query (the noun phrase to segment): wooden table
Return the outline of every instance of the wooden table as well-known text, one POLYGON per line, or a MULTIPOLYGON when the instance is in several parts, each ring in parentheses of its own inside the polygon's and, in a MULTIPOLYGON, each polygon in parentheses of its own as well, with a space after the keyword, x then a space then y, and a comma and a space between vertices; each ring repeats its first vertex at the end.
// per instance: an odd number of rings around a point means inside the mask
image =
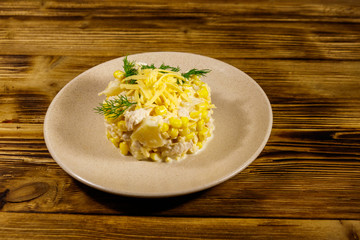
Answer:
POLYGON ((360 239, 360 2, 356 0, 319 1, 315 0, 291 1, 217 0, 155 1, 141 0, 131 1, 17 0, 1 0, 0 5, 0 188, 1 195, 0 226, 0 239, 212 239, 360 239), (259 157, 245 170, 231 179, 215 187, 198 193, 166 199, 141 199, 111 195, 83 185, 66 174, 55 162, 47 150, 43 136, 43 120, 50 102, 62 87, 80 73, 102 62, 125 55, 150 51, 176 51, 197 53, 224 61, 242 70, 254 78, 267 94, 272 104, 274 119, 272 134, 267 145, 259 157))

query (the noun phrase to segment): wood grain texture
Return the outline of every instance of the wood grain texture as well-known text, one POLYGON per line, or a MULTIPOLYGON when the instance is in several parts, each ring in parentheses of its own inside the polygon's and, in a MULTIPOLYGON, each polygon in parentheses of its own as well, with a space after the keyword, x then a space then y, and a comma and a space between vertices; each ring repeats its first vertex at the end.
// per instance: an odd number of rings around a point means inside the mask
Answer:
POLYGON ((1 70, 0 84, 4 86, 5 92, 2 96, 0 127, 0 162, 2 175, 0 185, 0 190, 10 189, 34 181, 46 181, 52 186, 51 191, 41 197, 30 202, 4 204, 3 211, 42 211, 49 212, 145 214, 149 215, 214 216, 317 218, 327 218, 357 219, 360 215, 360 197, 357 190, 360 186, 360 157, 359 130, 360 124, 359 70, 357 62, 351 61, 338 62, 328 61, 235 59, 227 57, 223 60, 245 71, 257 81, 269 96, 274 113, 274 124, 272 134, 266 147, 261 156, 242 173, 229 181, 211 190, 182 198, 152 202, 151 207, 143 207, 146 201, 135 201, 102 193, 88 188, 74 181, 57 166, 48 152, 42 134, 42 123, 47 108, 55 94, 69 81, 83 71, 99 63, 110 59, 110 57, 90 58, 86 57, 20 56, 2 56, 0 61, 9 63, 8 67, 1 70), (335 84, 341 80, 341 85, 335 84))
POLYGON ((0 239, 7 239, 151 239, 342 239, 357 240, 360 233, 360 2, 352 0, 253 1, 219 0, 186 0, 182 2, 155 0, 115 1, 33 0, 1 0, 0 5, 0 239), (258 158, 245 170, 228 181, 208 190, 180 197, 160 199, 136 199, 104 193, 81 184, 65 173, 53 160, 46 147, 43 136, 43 123, 46 111, 52 99, 70 80, 91 67, 117 57, 147 51, 181 51, 201 54, 224 61, 246 72, 263 88, 270 100, 274 116, 273 129, 268 144, 258 158))
MULTIPOLYGON (((360 83, 358 79, 360 72, 359 61, 308 61, 300 60, 246 59, 220 58, 222 60, 244 71, 256 80, 268 95, 274 111, 274 128, 336 128, 340 125, 345 128, 359 128, 360 122, 360 95, 360 83)), ((75 57, 67 56, 63 57, 49 56, 0 56, 0 60, 6 67, 0 69, 0 85, 4 91, 0 95, 0 122, 42 123, 46 110, 52 99, 65 84, 82 72, 102 62, 112 59, 114 57, 75 57)))
POLYGON ((228 181, 214 188, 194 194, 176 198, 164 199, 134 199, 108 194, 92 189, 73 180, 53 163, 43 161, 35 164, 27 161, 21 164, 14 160, 2 165, 6 173, 2 181, 2 190, 6 188, 11 190, 26 183, 36 181, 43 181, 51 186, 48 192, 38 198, 28 202, 18 203, 6 203, 2 210, 6 212, 22 212, 26 211, 45 212, 100 214, 144 215, 149 216, 174 216, 253 217, 277 217, 309 219, 358 219, 360 212, 359 204, 360 200, 357 190, 360 183, 358 166, 344 156, 343 160, 325 159, 319 154, 288 153, 277 161, 267 161, 263 156, 242 173, 228 181), (286 155, 288 159, 284 159, 286 155))
POLYGON ((358 60, 360 55, 360 25, 359 21, 360 5, 354 1, 341 9, 337 3, 327 5, 314 1, 305 1, 301 3, 284 2, 276 7, 269 1, 239 3, 214 1, 206 4, 198 1, 189 1, 183 5, 172 1, 152 3, 148 1, 141 2, 103 1, 96 4, 92 1, 85 1, 80 4, 72 1, 35 1, 30 4, 26 1, 15 2, 5 1, 0 16, 0 26, 4 30, 0 32, 1 45, 0 54, 39 55, 115 56, 121 56, 139 52, 156 51, 180 51, 202 53, 212 57, 220 58, 225 56, 236 58, 274 58, 358 60))
POLYGON ((295 240, 304 238, 322 240, 339 240, 358 239, 360 230, 360 221, 342 220, 343 221, 331 220, 313 221, 309 220, 259 219, 209 218, 167 218, 151 217, 147 218, 139 217, 113 216, 70 215, 64 214, 0 213, 0 236, 4 236, 3 240, 18 239, 25 239, 29 240, 34 239, 72 239, 77 238, 86 240, 87 239, 265 239, 263 233, 266 232, 269 239, 275 239, 284 240, 290 237, 295 240))
POLYGON ((338 219, 358 219, 360 212, 360 196, 357 190, 360 185, 360 174, 359 147, 350 143, 348 147, 337 144, 339 138, 349 142, 349 139, 345 137, 348 133, 317 131, 307 131, 308 136, 303 135, 305 131, 273 130, 268 146, 257 160, 244 171, 230 180, 212 189, 183 197, 156 200, 142 199, 133 199, 104 193, 85 186, 72 179, 57 166, 47 152, 44 142, 40 139, 23 139, 4 144, 8 149, 3 148, 1 164, 2 174, 1 189, 15 189, 24 184, 35 181, 42 181, 48 183, 51 187, 47 193, 32 201, 20 203, 6 203, 3 207, 3 212, 24 211, 99 214, 151 215, 164 216, 199 216, 269 217, 309 218, 338 219))

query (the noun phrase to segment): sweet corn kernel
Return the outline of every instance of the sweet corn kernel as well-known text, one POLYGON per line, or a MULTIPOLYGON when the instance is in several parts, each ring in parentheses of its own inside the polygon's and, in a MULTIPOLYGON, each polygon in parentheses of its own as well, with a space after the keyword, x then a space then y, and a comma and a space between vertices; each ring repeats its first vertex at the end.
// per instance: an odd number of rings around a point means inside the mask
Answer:
POLYGON ((202 112, 201 110, 201 119, 206 119, 208 116, 208 111, 207 110, 203 110, 202 112))
POLYGON ((165 106, 163 105, 159 106, 156 106, 155 109, 155 114, 158 115, 163 115, 167 113, 167 110, 165 106))
POLYGON ((205 121, 202 119, 197 122, 196 130, 198 131, 202 131, 204 129, 205 125, 205 121))
POLYGON ((209 104, 205 102, 201 103, 197 105, 196 106, 197 110, 201 111, 206 110, 209 108, 209 104))
POLYGON ((182 124, 182 121, 180 119, 173 117, 172 116, 169 120, 170 125, 175 128, 181 128, 182 124))
POLYGON ((201 87, 200 90, 197 91, 197 92, 199 96, 199 97, 203 98, 207 98, 209 95, 209 93, 206 87, 201 87))
POLYGON ((188 127, 189 123, 189 119, 186 117, 181 117, 180 120, 181 118, 182 126, 183 128, 188 127))
POLYGON ((120 80, 124 78, 125 74, 125 73, 119 70, 118 70, 114 72, 113 76, 118 79, 120 80))
POLYGON ((207 137, 203 134, 200 133, 199 132, 198 137, 200 141, 204 141, 206 138, 207 137))
POLYGON ((125 142, 121 142, 119 146, 120 151, 123 155, 127 155, 129 151, 129 147, 127 143, 125 142))
POLYGON ((163 123, 160 128, 160 131, 163 133, 168 131, 169 129, 169 124, 167 123, 163 123))
POLYGON ((119 147, 119 138, 117 137, 112 138, 114 137, 110 138, 110 140, 114 145, 115 147, 119 147))
POLYGON ((189 141, 195 137, 195 132, 191 132, 190 134, 186 135, 185 140, 188 141, 189 141))
POLYGON ((150 153, 150 157, 153 161, 157 161, 155 162, 161 161, 161 159, 158 153, 150 153))
POLYGON ((180 131, 180 135, 183 136, 188 136, 186 135, 190 134, 190 132, 191 132, 189 128, 184 128, 180 131))
POLYGON ((200 150, 203 146, 202 142, 197 142, 197 144, 195 145, 197 145, 200 150))
POLYGON ((210 117, 206 116, 208 117, 203 117, 202 119, 206 122, 204 123, 208 123, 210 121, 210 117))
POLYGON ((164 139, 166 139, 170 138, 169 132, 164 132, 160 134, 162 135, 164 139))
POLYGON ((114 123, 116 119, 111 117, 105 116, 105 120, 110 123, 114 123))
POLYGON ((197 75, 192 75, 191 78, 193 80, 200 80, 200 77, 197 75))
POLYGON ((196 131, 197 125, 196 121, 195 123, 191 124, 189 127, 190 131, 193 131, 191 132, 196 131))
POLYGON ((175 138, 178 136, 179 132, 180 131, 176 128, 171 128, 169 133, 170 137, 174 139, 175 138))
POLYGON ((199 140, 202 141, 203 141, 208 137, 209 133, 209 129, 205 127, 203 130, 199 131, 198 136, 199 140))
POLYGON ((196 111, 194 111, 190 113, 190 117, 194 119, 198 118, 200 116, 200 112, 196 111))
POLYGON ((122 131, 127 131, 126 122, 123 120, 119 121, 117 124, 118 128, 122 131))

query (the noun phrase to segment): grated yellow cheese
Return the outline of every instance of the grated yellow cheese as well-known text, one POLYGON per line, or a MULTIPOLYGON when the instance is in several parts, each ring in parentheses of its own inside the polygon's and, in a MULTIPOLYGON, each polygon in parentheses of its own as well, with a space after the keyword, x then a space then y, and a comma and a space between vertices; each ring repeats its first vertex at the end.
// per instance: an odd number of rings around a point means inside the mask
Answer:
POLYGON ((145 105, 149 105, 155 102, 164 91, 166 87, 166 86, 167 85, 163 84, 160 90, 155 91, 155 94, 153 96, 145 105))
POLYGON ((120 88, 128 91, 126 96, 134 96, 134 100, 137 102, 137 106, 140 107, 144 106, 149 107, 155 103, 158 105, 164 105, 168 110, 173 111, 179 108, 180 98, 186 101, 190 101, 189 97, 185 94, 181 86, 178 85, 179 81, 185 80, 185 78, 178 73, 166 70, 152 69, 143 69, 145 70, 140 70, 138 75, 130 76, 121 80, 120 88), (136 84, 132 84, 126 83, 130 80, 136 80, 136 84))
POLYGON ((178 72, 174 72, 169 70, 157 69, 138 69, 137 75, 133 75, 122 79, 118 79, 108 86, 106 92, 104 92, 108 97, 121 92, 125 92, 125 95, 137 103, 136 106, 137 109, 145 107, 150 108, 156 106, 164 105, 170 114, 176 114, 180 106, 180 102, 191 102, 195 92, 192 86, 196 78, 190 80, 185 78, 178 72))

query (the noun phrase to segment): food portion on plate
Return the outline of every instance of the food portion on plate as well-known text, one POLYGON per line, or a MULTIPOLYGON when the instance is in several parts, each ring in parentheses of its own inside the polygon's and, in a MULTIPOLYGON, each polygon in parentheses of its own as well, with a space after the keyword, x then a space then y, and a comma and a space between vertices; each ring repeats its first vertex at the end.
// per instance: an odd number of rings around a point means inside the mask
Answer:
POLYGON ((200 79, 211 71, 207 69, 200 70, 192 69, 184 73, 180 73, 180 68, 163 64, 159 67, 129 60, 125 56, 124 61, 123 71, 118 70, 114 72, 115 79, 109 83, 107 88, 98 95, 105 95, 106 99, 94 110, 99 113, 104 115, 107 138, 118 148, 123 155, 131 155, 140 160, 148 159, 159 162, 169 162, 182 159, 188 154, 194 154, 204 147, 214 133, 214 121, 212 117, 214 106, 211 101, 211 92, 209 86, 200 79))

